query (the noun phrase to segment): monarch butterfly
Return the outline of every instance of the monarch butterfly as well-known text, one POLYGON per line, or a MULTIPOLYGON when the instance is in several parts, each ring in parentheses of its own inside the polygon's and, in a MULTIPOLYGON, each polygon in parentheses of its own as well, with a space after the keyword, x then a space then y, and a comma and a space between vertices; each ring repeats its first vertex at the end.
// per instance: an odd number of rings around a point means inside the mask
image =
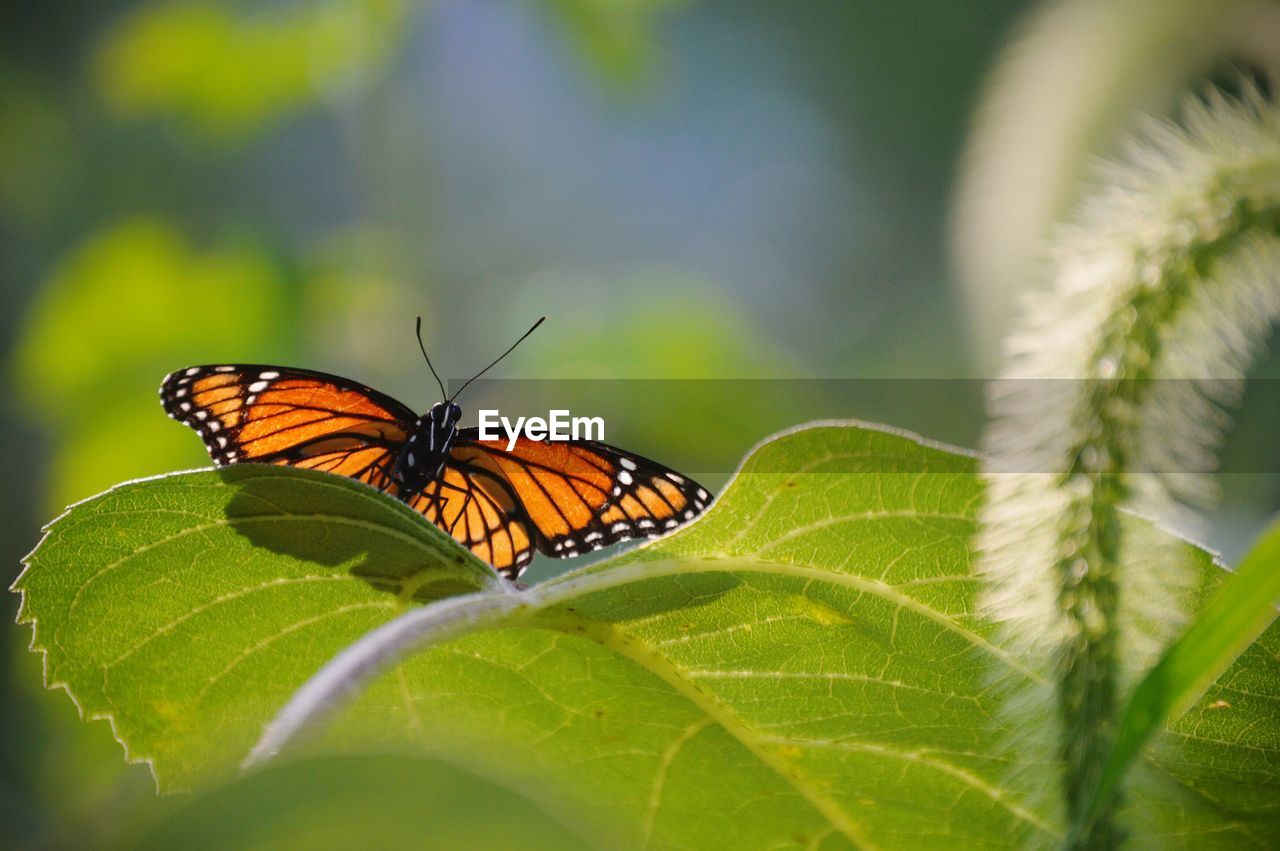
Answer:
POLYGON ((444 398, 420 416, 392 397, 350 379, 308 370, 245 364, 194 366, 167 375, 159 391, 167 415, 198 431, 216 465, 251 462, 309 468, 349 476, 400 498, 504 575, 516 579, 527 567, 535 550, 563 559, 628 539, 657 536, 699 515, 712 499, 708 491, 693 480, 651 460, 596 441, 535 441, 521 435, 510 450, 505 440, 481 440, 478 428, 458 428, 462 413, 455 400, 466 386, 499 362, 542 323, 544 316, 505 352, 449 396, 426 353, 418 317, 417 340, 444 398))

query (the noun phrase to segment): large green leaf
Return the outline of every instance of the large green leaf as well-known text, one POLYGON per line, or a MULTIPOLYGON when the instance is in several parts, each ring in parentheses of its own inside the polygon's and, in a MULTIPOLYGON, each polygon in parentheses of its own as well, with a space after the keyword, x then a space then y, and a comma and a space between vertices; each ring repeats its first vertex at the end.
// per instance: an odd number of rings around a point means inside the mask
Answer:
POLYGON ((294 682, 355 637, 401 611, 409 598, 472 590, 488 586, 492 572, 402 504, 350 479, 267 466, 244 466, 135 481, 75 506, 55 522, 14 587, 24 593, 18 620, 35 622, 34 646, 44 649, 46 684, 65 688, 87 718, 108 718, 131 758, 151 761, 160 788, 183 788, 203 776, 216 777, 237 759, 227 733, 233 726, 248 730, 273 713, 294 682))
MULTIPOLYGON (((1052 809, 1015 792, 1007 723, 989 686, 993 666, 1034 677, 992 641, 993 628, 974 613, 971 543, 981 491, 972 456, 867 426, 832 424, 800 429, 762 445, 704 518, 662 540, 516 595, 497 589, 437 602, 422 617, 467 613, 450 638, 410 657, 378 677, 308 745, 322 750, 426 753, 518 789, 601 842, 669 846, 915 847, 930 841, 972 847, 1051 842, 1059 832, 1052 809)), ((138 482, 83 504, 54 524, 18 585, 51 681, 68 687, 88 715, 109 717, 132 755, 151 759, 163 788, 183 787, 232 772, 289 695, 341 648, 394 617, 411 594, 405 576, 478 588, 484 578, 433 529, 393 501, 333 478, 245 467, 138 482)), ((1257 697, 1228 712, 1192 709, 1195 730, 1163 735, 1135 780, 1131 802, 1152 844, 1238 845, 1276 832, 1280 785, 1272 772, 1233 772, 1228 766, 1280 761, 1280 675, 1266 653, 1246 653, 1222 679, 1257 697)), ((1207 594, 1224 573, 1197 549, 1207 594)))

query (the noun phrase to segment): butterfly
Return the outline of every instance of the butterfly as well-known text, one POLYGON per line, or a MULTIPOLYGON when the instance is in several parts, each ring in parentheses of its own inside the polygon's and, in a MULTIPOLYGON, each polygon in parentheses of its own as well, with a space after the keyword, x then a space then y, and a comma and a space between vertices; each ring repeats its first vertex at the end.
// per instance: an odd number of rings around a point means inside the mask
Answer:
POLYGON ((217 465, 251 462, 307 468, 348 476, 399 498, 510 579, 525 571, 535 551, 563 559, 632 538, 657 536, 698 516, 711 502, 711 494, 695 481, 647 458, 593 440, 541 441, 520 436, 510 449, 506 440, 481 440, 478 428, 459 428, 462 411, 455 400, 466 386, 499 362, 542 323, 544 316, 502 355, 449 396, 427 356, 418 317, 418 343, 444 398, 420 416, 398 400, 358 382, 320 372, 276 366, 233 364, 189 367, 167 375, 159 391, 167 415, 196 430, 217 465))

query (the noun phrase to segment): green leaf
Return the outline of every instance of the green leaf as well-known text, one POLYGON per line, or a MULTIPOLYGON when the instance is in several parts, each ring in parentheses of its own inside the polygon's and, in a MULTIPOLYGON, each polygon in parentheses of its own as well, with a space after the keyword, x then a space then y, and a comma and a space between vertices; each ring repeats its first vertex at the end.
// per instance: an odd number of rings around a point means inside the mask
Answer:
MULTIPOLYGON (((1276 618, 1280 595, 1280 523, 1273 524, 1245 557, 1234 576, 1219 589, 1183 635, 1167 649, 1158 663, 1145 675, 1128 700, 1111 753, 1090 809, 1096 815, 1114 796, 1145 743, 1170 719, 1177 719, 1204 695, 1213 683, 1266 631, 1276 618)), ((1220 698, 1209 702, 1207 710, 1219 712, 1233 708, 1231 702, 1220 698)), ((1262 697, 1245 692, 1245 699, 1262 697)), ((1267 772, 1275 779, 1275 768, 1267 772)))
MULTIPOLYGON (((452 636, 388 667, 306 744, 318 751, 422 753, 516 789, 602 845, 916 847, 924 843, 1007 847, 1053 843, 1062 830, 1047 802, 1023 800, 1009 778, 1019 767, 1003 744, 1013 734, 989 685, 992 663, 1035 677, 992 640, 993 627, 975 614, 971 543, 981 491, 973 456, 861 424, 826 424, 800 429, 759 446, 704 518, 664 539, 517 594, 494 590, 440 601, 397 618, 404 580, 434 553, 456 552, 420 517, 356 484, 334 494, 322 513, 358 517, 374 535, 339 524, 300 534, 273 520, 300 515, 294 498, 251 499, 253 524, 219 517, 245 483, 217 478, 234 472, 270 483, 333 481, 275 469, 189 474, 127 486, 76 508, 55 524, 18 584, 52 683, 64 684, 90 716, 109 717, 131 754, 151 759, 163 788, 185 787, 232 772, 291 694, 338 652, 376 627, 451 621, 452 636)), ((1204 717, 1193 740, 1165 734, 1135 780, 1133 800, 1153 845, 1194 837, 1200 847, 1238 845, 1275 827, 1278 782, 1270 775, 1238 779, 1220 766, 1277 758, 1277 726, 1280 677, 1263 655, 1246 653, 1223 677, 1258 697, 1233 715, 1204 717)), ((1210 590, 1223 574, 1201 550, 1191 550, 1210 590)))
POLYGON ((304 673, 356 636, 401 611, 410 597, 428 598, 488 587, 496 575, 401 503, 351 479, 257 464, 166 476, 126 484, 77 505, 52 524, 14 587, 24 594, 18 620, 34 622, 34 646, 45 650, 46 685, 67 689, 87 719, 108 718, 131 759, 150 761, 161 789, 179 788, 223 773, 235 759, 223 732, 271 715, 304 673))

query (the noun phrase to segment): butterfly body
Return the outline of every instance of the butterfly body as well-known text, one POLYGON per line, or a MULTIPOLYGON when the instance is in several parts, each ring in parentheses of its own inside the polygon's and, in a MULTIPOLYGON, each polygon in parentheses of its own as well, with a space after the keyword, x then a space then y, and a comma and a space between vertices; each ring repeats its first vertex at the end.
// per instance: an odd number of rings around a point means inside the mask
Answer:
POLYGON ((431 409, 414 422, 411 433, 398 453, 390 473, 402 492, 410 493, 418 490, 440 477, 453 446, 462 412, 459 406, 449 401, 444 401, 434 404, 431 409))
POLYGON ((557 557, 570 557, 628 539, 660 535, 698 516, 711 501, 711 495, 696 482, 656 462, 603 443, 587 441, 482 440, 477 428, 459 428, 463 410, 450 399, 436 404, 420 416, 395 399, 365 385, 325 373, 276 366, 231 364, 191 367, 166 376, 159 393, 167 414, 197 431, 216 464, 265 463, 319 470, 355 478, 402 500, 499 571, 515 578, 527 567, 535 551, 557 557))

